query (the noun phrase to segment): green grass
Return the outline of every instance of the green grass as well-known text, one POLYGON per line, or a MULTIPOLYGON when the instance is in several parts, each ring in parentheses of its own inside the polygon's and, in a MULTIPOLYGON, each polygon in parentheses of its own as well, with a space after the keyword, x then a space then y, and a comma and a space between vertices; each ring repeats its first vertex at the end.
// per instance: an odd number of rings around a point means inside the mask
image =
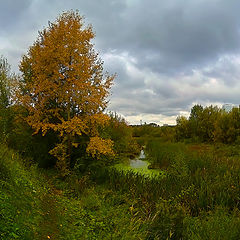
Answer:
POLYGON ((130 209, 132 202, 123 195, 118 195, 114 192, 105 188, 99 186, 95 188, 89 188, 85 191, 84 195, 78 198, 66 198, 60 197, 58 200, 60 205, 64 206, 65 211, 62 216, 62 228, 61 235, 66 239, 72 240, 73 239, 140 239, 146 235, 142 226, 142 222, 137 221, 132 215, 130 209))
POLYGON ((239 221, 239 214, 236 214, 239 204, 239 197, 240 189, 239 185, 240 167, 240 153, 236 146, 187 145, 180 143, 166 143, 159 141, 154 141, 147 146, 148 157, 152 163, 158 164, 159 168, 164 170, 165 174, 164 178, 159 177, 148 178, 138 172, 130 171, 111 170, 103 175, 108 175, 108 184, 115 191, 123 194, 128 192, 131 199, 135 199, 137 203, 135 205, 136 209, 142 209, 141 215, 151 219, 151 223, 148 227, 149 232, 147 236, 151 239, 157 238, 162 239, 174 239, 235 239, 238 233, 239 221), (231 234, 229 232, 228 228, 230 228, 231 234))
POLYGON ((147 147, 148 153, 153 162, 161 165, 163 159, 171 159, 165 166, 168 177, 172 179, 172 184, 169 181, 169 185, 166 188, 174 190, 171 186, 174 183, 179 190, 192 186, 193 194, 186 199, 180 200, 190 208, 192 212, 198 212, 202 209, 211 210, 220 205, 220 206, 232 208, 238 206, 239 177, 240 173, 240 163, 239 159, 240 155, 237 155, 236 148, 233 156, 229 155, 231 147, 222 147, 222 151, 220 153, 218 147, 199 145, 196 146, 192 145, 186 145, 174 143, 161 143, 160 141, 151 143, 151 141, 147 147))
POLYGON ((15 153, 4 146, 0 146, 0 239, 70 239, 144 239, 148 240, 157 239, 234 239, 238 239, 240 226, 239 195, 240 191, 239 182, 240 171, 239 152, 237 147, 232 146, 186 145, 174 143, 163 143, 159 141, 152 144, 152 149, 148 153, 148 157, 153 161, 160 161, 169 154, 169 163, 164 165, 164 175, 155 175, 149 176, 140 172, 119 168, 98 168, 81 176, 74 172, 68 177, 64 179, 58 178, 55 170, 40 170, 34 165, 30 166, 15 153), (165 150, 157 158, 160 149, 165 150))
POLYGON ((25 170, 18 155, 3 146, 0 146, 0 222, 0 239, 36 239, 38 234, 38 226, 40 222, 40 217, 44 214, 42 209, 39 207, 41 204, 41 198, 46 194, 48 190, 41 177, 41 173, 37 170, 35 166, 29 167, 28 171, 25 170))
POLYGON ((147 233, 142 225, 142 221, 135 217, 130 209, 133 203, 126 195, 118 194, 110 189, 103 185, 97 185, 86 175, 78 178, 75 174, 64 180, 57 178, 56 172, 52 170, 41 171, 35 166, 27 166, 23 164, 23 161, 17 154, 3 146, 0 147, 0 239, 22 239, 26 240, 39 239, 67 239, 71 240, 86 239, 144 239, 147 233))
POLYGON ((220 208, 215 210, 214 212, 203 213, 198 217, 193 217, 195 218, 189 217, 184 219, 184 225, 186 226, 186 230, 184 233, 184 238, 194 240, 214 240, 219 239, 223 240, 234 239, 239 239, 240 231, 240 221, 239 210, 234 210, 231 214, 225 209, 220 208))

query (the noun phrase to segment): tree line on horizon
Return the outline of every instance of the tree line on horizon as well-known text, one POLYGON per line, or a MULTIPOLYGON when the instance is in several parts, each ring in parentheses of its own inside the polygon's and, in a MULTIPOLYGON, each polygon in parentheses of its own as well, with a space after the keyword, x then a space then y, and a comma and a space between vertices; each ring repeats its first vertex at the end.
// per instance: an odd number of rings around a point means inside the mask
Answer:
POLYGON ((235 144, 240 144, 240 107, 233 107, 230 112, 213 105, 204 107, 201 105, 197 104, 192 107, 190 112, 190 116, 188 118, 184 116, 178 116, 176 119, 176 125, 162 126, 160 127, 155 124, 151 124, 136 125, 132 126, 133 128, 133 136, 138 139, 143 145, 146 139, 156 138, 160 138, 164 141, 178 142, 195 143, 212 143, 235 144))
POLYGON ((176 121, 177 123, 175 133, 177 141, 186 140, 197 142, 205 142, 222 143, 227 144, 240 143, 240 107, 235 107, 230 111, 226 111, 222 109, 217 106, 208 106, 204 107, 198 104, 192 107, 189 118, 181 116, 177 117, 176 121))

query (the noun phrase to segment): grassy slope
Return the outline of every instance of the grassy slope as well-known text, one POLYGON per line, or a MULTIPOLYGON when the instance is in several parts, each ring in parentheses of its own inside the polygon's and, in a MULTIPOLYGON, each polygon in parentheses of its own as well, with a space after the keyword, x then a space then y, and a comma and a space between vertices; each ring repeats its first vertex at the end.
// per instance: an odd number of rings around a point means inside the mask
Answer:
POLYGON ((117 195, 112 191, 101 185, 96 186, 85 176, 80 179, 73 177, 64 181, 57 179, 54 174, 49 171, 45 172, 40 171, 36 166, 28 167, 24 166, 21 159, 12 151, 3 146, 0 146, 0 239, 23 239, 27 240, 38 239, 62 239, 66 240, 83 239, 144 239, 145 233, 141 223, 135 218, 130 210, 132 202, 124 195, 117 195))
POLYGON ((56 239, 58 234, 56 217, 58 214, 55 205, 54 198, 49 194, 50 189, 42 173, 34 166, 28 167, 27 171, 17 154, 3 146, 0 146, 0 207, 1 205, 0 214, 0 239, 48 239, 49 234, 53 234, 56 239), (48 225, 48 230, 44 229, 46 224, 48 225))

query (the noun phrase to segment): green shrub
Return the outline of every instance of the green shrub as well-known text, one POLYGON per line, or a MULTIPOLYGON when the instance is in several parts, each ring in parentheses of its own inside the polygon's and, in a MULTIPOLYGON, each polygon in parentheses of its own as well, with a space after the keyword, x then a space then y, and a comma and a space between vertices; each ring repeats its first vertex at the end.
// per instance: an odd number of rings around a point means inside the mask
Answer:
POLYGON ((218 239, 225 240, 234 240, 239 239, 240 231, 240 226, 239 209, 230 214, 228 210, 223 208, 218 208, 212 212, 202 213, 199 217, 191 218, 193 217, 188 217, 184 219, 184 226, 186 229, 184 232, 184 239, 199 240, 214 240, 218 239))

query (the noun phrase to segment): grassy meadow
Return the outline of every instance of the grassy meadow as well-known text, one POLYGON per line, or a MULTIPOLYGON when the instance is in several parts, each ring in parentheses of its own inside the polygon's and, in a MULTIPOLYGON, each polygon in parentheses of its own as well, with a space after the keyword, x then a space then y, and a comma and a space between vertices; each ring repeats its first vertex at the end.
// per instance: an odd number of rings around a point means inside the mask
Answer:
POLYGON ((1 171, 0 180, 1 193, 0 204, 1 208, 0 229, 1 239, 207 239, 238 239, 240 232, 239 189, 240 174, 239 151, 237 146, 174 143, 164 142, 160 139, 156 138, 148 141, 145 151, 149 162, 149 171, 153 168, 161 173, 149 176, 133 170, 110 167, 105 167, 82 174, 76 172, 64 179, 58 177, 57 172, 53 169, 46 170, 40 169, 34 164, 25 161, 17 154, 3 145, 0 148, 1 157, 0 162, 1 171))

